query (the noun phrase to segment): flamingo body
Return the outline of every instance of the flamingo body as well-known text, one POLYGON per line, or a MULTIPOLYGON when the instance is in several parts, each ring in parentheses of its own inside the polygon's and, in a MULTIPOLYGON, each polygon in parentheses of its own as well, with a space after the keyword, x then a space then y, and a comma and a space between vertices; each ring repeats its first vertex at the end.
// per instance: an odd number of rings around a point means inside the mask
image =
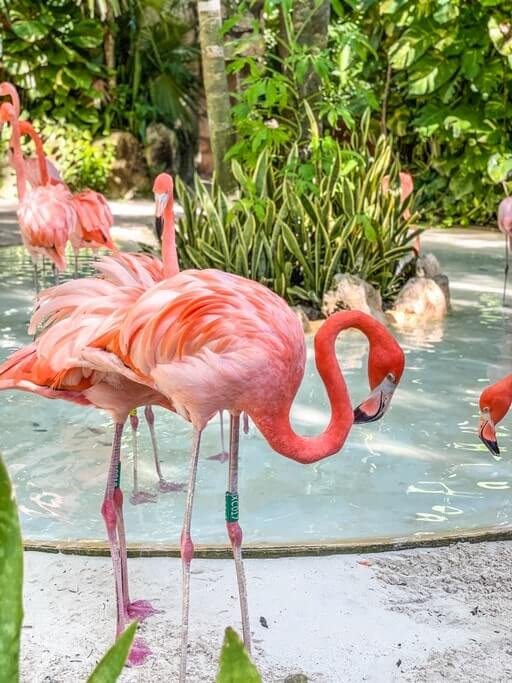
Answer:
POLYGON ((110 231, 113 225, 113 217, 107 202, 103 195, 92 190, 86 190, 72 196, 72 200, 77 216, 76 230, 71 234, 70 239, 72 246, 76 250, 82 247, 96 248, 105 247, 115 251, 115 247, 110 238, 110 231))
POLYGON ((63 185, 46 185, 27 191, 20 200, 17 214, 23 242, 35 263, 40 256, 47 257, 60 272, 66 269, 65 248, 70 235, 74 232, 77 219, 77 215, 72 203, 70 192, 63 185))

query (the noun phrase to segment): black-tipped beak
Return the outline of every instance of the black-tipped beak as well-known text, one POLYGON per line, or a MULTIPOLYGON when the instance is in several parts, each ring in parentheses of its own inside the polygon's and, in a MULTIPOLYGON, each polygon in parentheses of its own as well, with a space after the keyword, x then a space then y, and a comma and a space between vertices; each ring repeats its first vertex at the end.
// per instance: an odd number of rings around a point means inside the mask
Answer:
POLYGON ((155 230, 159 241, 161 244, 162 239, 163 225, 163 220, 162 216, 155 216, 155 230))
POLYGON ((354 423, 368 423, 377 421, 384 415, 386 408, 383 399, 382 392, 379 392, 380 396, 376 397, 372 396, 354 409, 354 423))
POLYGON ((497 442, 495 428, 491 421, 485 417, 481 417, 479 431, 479 437, 482 442, 492 454, 499 455, 500 453, 499 447, 497 442))
POLYGON ((389 407, 396 387, 395 383, 386 377, 367 399, 357 406, 354 411, 354 423, 368 423, 377 421, 383 416, 389 407))

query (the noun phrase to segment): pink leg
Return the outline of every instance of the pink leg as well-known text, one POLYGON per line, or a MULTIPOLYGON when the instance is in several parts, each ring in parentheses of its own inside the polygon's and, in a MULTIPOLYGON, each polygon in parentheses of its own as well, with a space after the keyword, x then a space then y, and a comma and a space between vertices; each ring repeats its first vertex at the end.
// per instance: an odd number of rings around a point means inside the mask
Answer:
MULTIPOLYGON (((117 621, 116 628, 116 638, 124 631, 126 624, 126 619, 123 596, 123 572, 120 546, 116 528, 118 516, 114 496, 115 489, 119 488, 121 439, 123 428, 123 423, 116 423, 112 453, 104 499, 101 510, 105 523, 110 547, 114 573, 116 596, 117 621)), ((128 659, 131 664, 142 664, 151 652, 141 639, 135 639, 128 659)))
POLYGON ((161 611, 153 607, 149 601, 141 600, 131 602, 129 596, 129 588, 127 559, 126 536, 125 531, 123 511, 123 494, 120 485, 114 489, 114 503, 116 507, 117 521, 117 531, 120 549, 121 561, 121 573, 123 593, 123 607, 126 620, 137 619, 142 622, 147 618, 161 611))
POLYGON ((185 683, 186 678, 188 639, 189 615, 190 593, 190 567, 194 551, 194 547, 190 533, 193 502, 197 471, 198 458, 201 436, 201 432, 194 427, 193 436, 192 456, 191 457, 185 511, 181 537, 182 581, 182 614, 181 637, 181 650, 179 683, 185 683))
POLYGON ((251 648, 251 638, 248 609, 246 581, 241 549, 243 536, 239 521, 238 470, 239 436, 240 430, 240 415, 232 415, 230 427, 230 441, 228 487, 226 494, 226 525, 228 534, 232 547, 235 564, 239 592, 243 638, 245 648, 250 654, 251 648))
POLYGON ((244 412, 242 415, 243 421, 243 428, 244 434, 248 434, 249 432, 249 418, 248 414, 244 412))
POLYGON ((154 426, 154 414, 151 406, 149 405, 145 407, 145 416, 150 432, 153 450, 155 467, 159 481, 159 487, 161 492, 178 492, 183 490, 185 486, 184 483, 174 482, 169 482, 165 480, 162 474, 159 460, 156 436, 154 426))
POLYGON ((137 409, 130 411, 130 422, 132 430, 133 458, 133 489, 132 494, 130 497, 130 502, 134 505, 147 502, 155 502, 156 495, 139 489, 138 480, 138 454, 137 431, 139 425, 139 421, 137 415, 137 409))
POLYGON ((225 449, 224 428, 223 411, 219 411, 220 423, 221 448, 220 452, 207 458, 209 460, 214 460, 218 461, 222 463, 226 462, 229 456, 225 449))

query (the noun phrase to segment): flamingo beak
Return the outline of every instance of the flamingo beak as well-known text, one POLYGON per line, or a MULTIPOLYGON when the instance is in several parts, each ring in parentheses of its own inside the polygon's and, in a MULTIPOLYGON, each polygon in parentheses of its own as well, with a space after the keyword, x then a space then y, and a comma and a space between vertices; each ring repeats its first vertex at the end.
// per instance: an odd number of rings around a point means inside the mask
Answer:
POLYGON ((158 238, 161 243, 162 238, 163 226, 163 214, 169 198, 169 196, 166 192, 161 194, 155 194, 155 200, 156 204, 155 209, 155 229, 158 238))
POLYGON ((383 416, 389 407, 392 398, 397 385, 392 374, 388 374, 381 383, 373 391, 368 398, 356 407, 354 411, 354 423, 368 423, 377 421, 383 416))
POLYGON ((480 417, 480 421, 478 433, 480 439, 492 454, 499 455, 500 451, 497 443, 496 434, 496 428, 488 410, 482 410, 480 417))

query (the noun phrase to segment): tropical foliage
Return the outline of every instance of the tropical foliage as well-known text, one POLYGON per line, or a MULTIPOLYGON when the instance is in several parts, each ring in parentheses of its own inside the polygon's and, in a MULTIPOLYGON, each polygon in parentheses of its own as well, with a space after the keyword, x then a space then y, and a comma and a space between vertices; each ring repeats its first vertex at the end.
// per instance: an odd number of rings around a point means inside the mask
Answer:
POLYGON ((308 162, 313 174, 308 183, 298 184, 296 170, 304 167, 297 145, 291 148, 284 171, 278 171, 267 151, 261 152, 253 172, 247 173, 238 162, 233 161, 233 172, 238 184, 238 197, 231 202, 214 182, 211 194, 197 177, 193 190, 178 182, 178 197, 184 208, 184 215, 178 225, 180 261, 184 267, 214 267, 254 279, 270 287, 293 304, 308 304, 319 308, 336 272, 349 272, 360 276, 378 287, 386 298, 392 298, 401 284, 398 261, 411 250, 410 220, 404 221, 397 182, 398 162, 393 158, 390 141, 382 136, 376 143, 374 157, 368 152, 369 116, 363 119, 361 131, 353 133, 350 145, 343 146, 331 139, 329 143, 330 165, 325 164, 325 141, 312 139, 312 146, 320 152, 308 162), (394 192, 382 193, 382 177, 391 174, 394 192))

